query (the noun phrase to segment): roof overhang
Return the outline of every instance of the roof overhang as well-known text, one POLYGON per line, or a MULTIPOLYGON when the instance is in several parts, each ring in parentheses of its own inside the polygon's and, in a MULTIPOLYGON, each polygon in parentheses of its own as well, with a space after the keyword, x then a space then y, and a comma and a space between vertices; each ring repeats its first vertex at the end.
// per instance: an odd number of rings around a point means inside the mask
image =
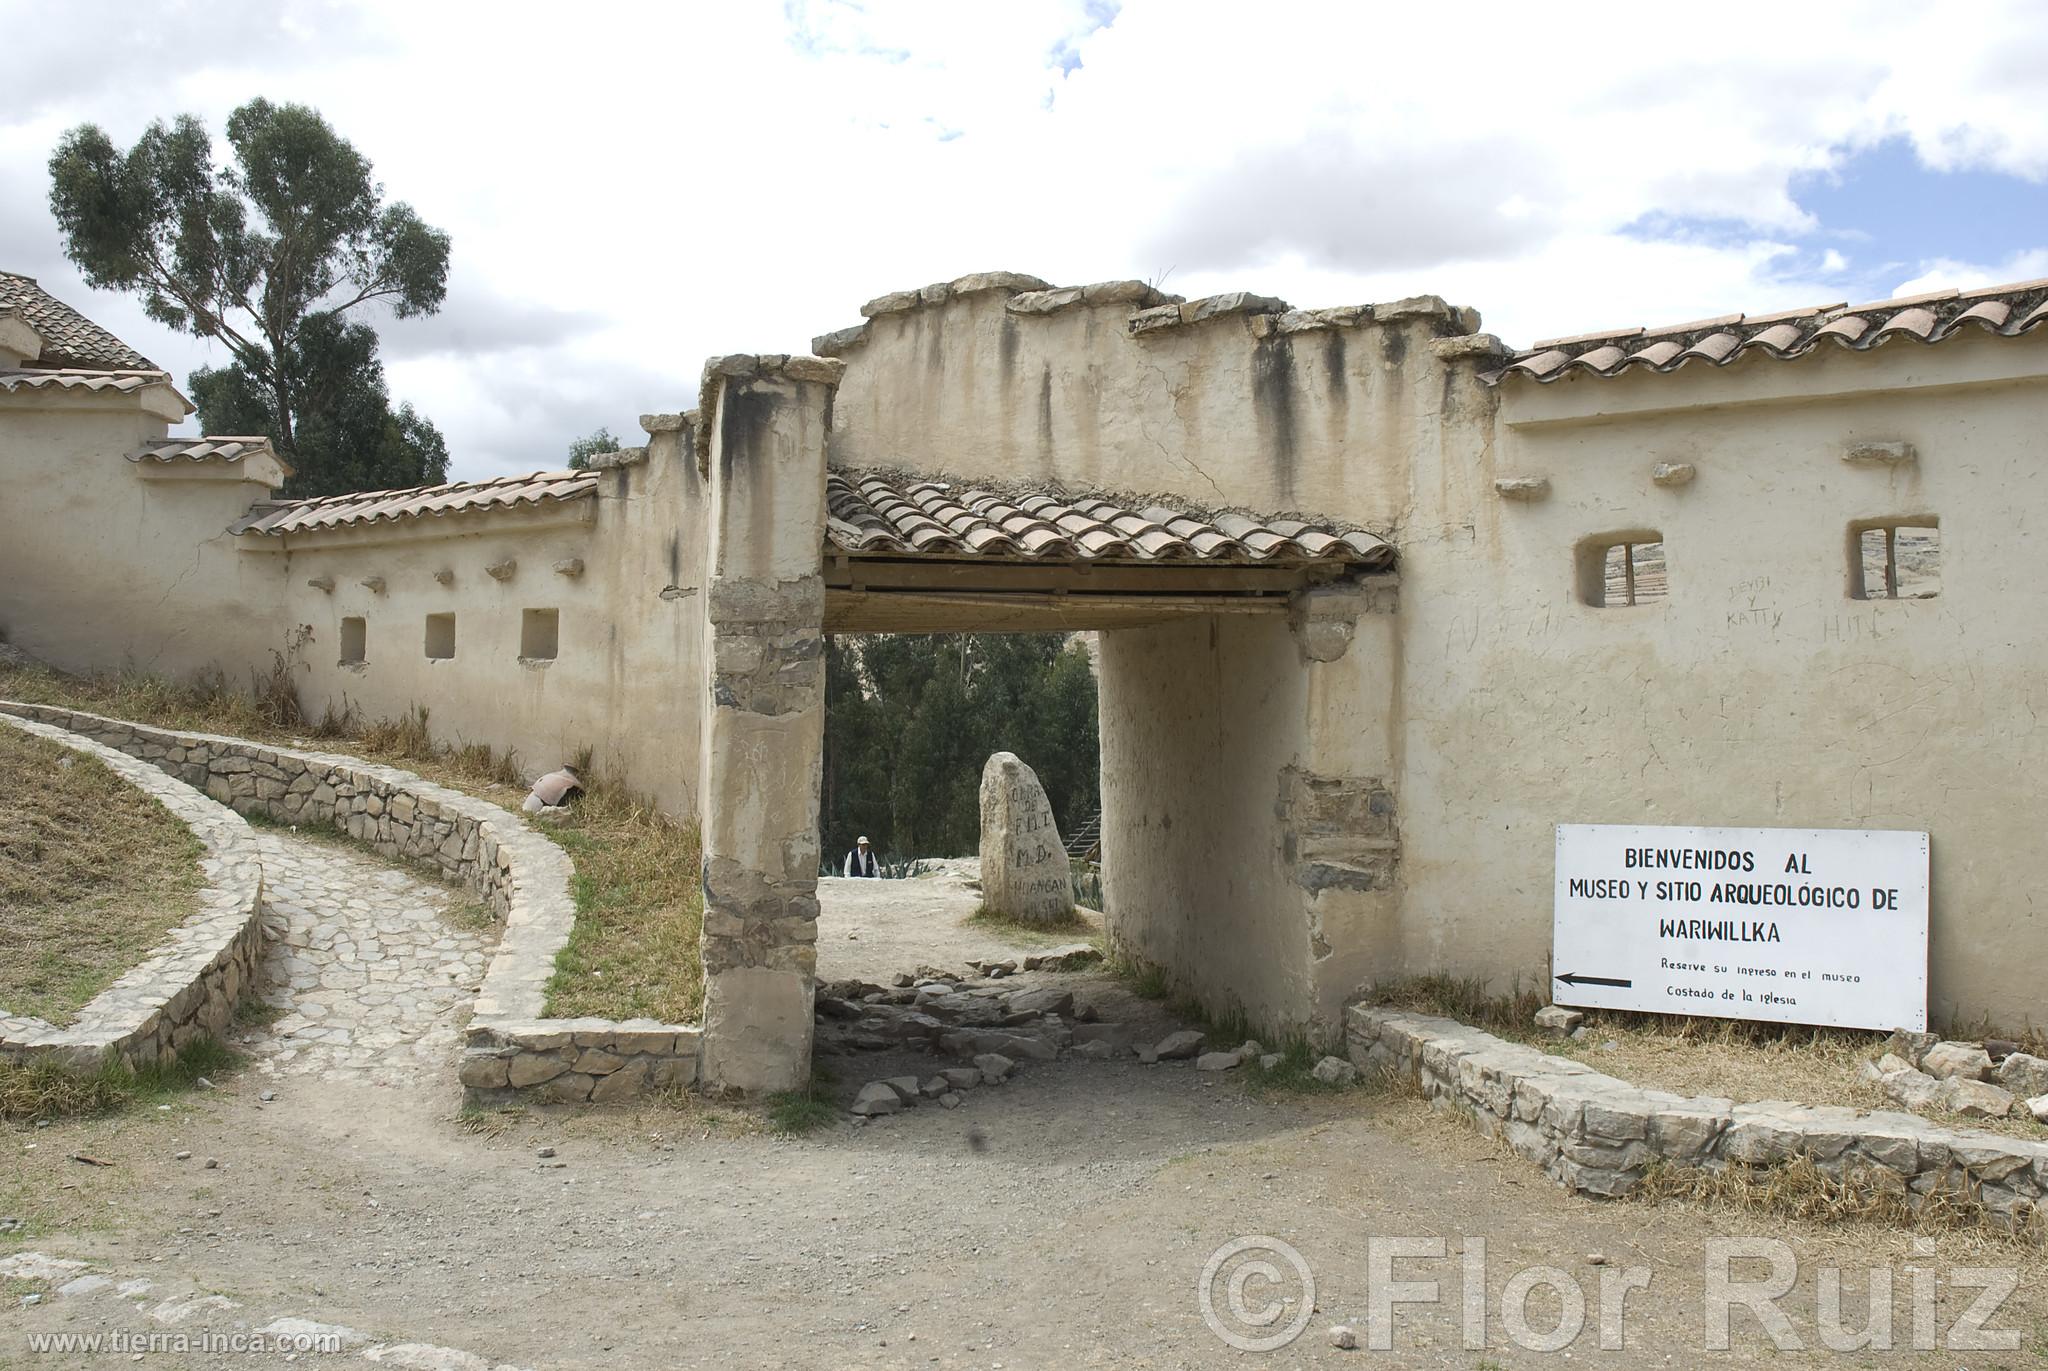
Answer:
POLYGON ((89 411, 136 410, 169 423, 182 422, 194 408, 162 372, 111 372, 64 369, 17 368, 0 370, 0 403, 13 408, 89 411))
POLYGON ((145 480, 203 480, 259 483, 267 490, 276 490, 294 471, 275 449, 268 436, 210 437, 194 440, 170 440, 149 444, 128 455, 128 460, 136 465, 137 475, 145 480))
POLYGON ((286 553, 479 538, 501 535, 520 536, 552 529, 584 529, 595 521, 598 501, 586 498, 510 507, 469 509, 436 516, 345 523, 273 533, 247 527, 231 528, 242 551, 254 553, 286 553))
POLYGON ((836 470, 827 476, 826 629, 831 632, 1061 631, 1138 626, 1195 614, 1285 614, 1300 591, 1343 580, 1391 572, 1395 550, 1372 533, 1302 518, 1200 513, 1093 494, 991 491, 920 476, 836 470))

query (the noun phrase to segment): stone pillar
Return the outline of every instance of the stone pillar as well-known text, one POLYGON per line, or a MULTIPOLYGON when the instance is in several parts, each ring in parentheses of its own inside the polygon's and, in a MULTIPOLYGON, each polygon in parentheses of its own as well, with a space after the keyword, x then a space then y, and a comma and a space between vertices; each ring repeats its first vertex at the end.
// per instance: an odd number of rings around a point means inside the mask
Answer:
POLYGON ((812 1041, 819 840, 817 829, 824 724, 823 591, 824 481, 831 402, 842 364, 811 358, 729 356, 707 363, 701 400, 709 437, 705 655, 708 676, 702 778, 705 1009, 701 1075, 704 1084, 758 1091, 792 1088, 807 1080, 812 1041))
POLYGON ((1344 1009, 1368 984, 1384 978, 1398 963, 1401 856, 1397 747, 1401 669, 1397 578, 1371 575, 1303 592, 1297 596, 1291 622, 1307 683, 1306 724, 1296 764, 1282 771, 1279 800, 1283 856, 1303 903, 1312 994, 1311 1034, 1324 1043, 1337 1041, 1344 1009))

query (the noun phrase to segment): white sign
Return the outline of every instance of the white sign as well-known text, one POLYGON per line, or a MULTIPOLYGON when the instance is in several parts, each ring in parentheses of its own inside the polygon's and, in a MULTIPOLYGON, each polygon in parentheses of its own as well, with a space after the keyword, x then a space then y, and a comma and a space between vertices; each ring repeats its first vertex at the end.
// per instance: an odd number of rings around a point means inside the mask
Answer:
POLYGON ((1924 1030, 1926 1021, 1929 878, 1929 835, 1920 832, 1585 825, 1558 825, 1556 835, 1552 1000, 1562 1005, 1859 1028, 1924 1030))

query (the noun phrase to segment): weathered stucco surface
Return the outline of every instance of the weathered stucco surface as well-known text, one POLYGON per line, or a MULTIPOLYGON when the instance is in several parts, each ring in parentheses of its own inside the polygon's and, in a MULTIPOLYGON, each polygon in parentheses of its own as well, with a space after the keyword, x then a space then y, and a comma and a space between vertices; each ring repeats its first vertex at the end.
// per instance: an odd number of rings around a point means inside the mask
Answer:
POLYGON ((277 568, 289 622, 313 627, 303 656, 302 701, 312 715, 352 708, 364 719, 396 717, 422 704, 436 738, 512 749, 528 773, 549 771, 588 745, 600 771, 618 771, 673 814, 696 812, 699 744, 704 498, 690 426, 650 433, 644 459, 603 469, 595 499, 341 528, 323 533, 243 539, 246 560, 277 568), (551 661, 522 657, 522 615, 530 609, 557 612, 557 653, 551 661), (426 654, 426 616, 455 615, 455 656, 436 660, 426 654), (342 619, 363 618, 366 656, 359 666, 341 663, 342 619))
POLYGON ((1384 955, 1389 970, 1547 975, 1551 825, 1559 821, 1919 829, 1932 835, 1931 1011, 1937 1020, 2038 1021, 2048 923, 2029 889, 2048 740, 2039 728, 2048 627, 2030 544, 2048 493, 2040 467, 2048 337, 2015 338, 1961 337, 1930 349, 1902 342, 1866 355, 1827 350, 1792 363, 1754 356, 1727 369, 1503 386, 1494 472, 1546 475, 1554 494, 1537 504, 1479 498, 1467 515, 1402 526, 1403 917, 1384 955), (1849 524, 1859 519, 1917 515, 1940 519, 1941 591, 1933 600, 1849 599, 1849 524), (1672 590, 1660 605, 1596 610, 1576 601, 1572 549, 1586 536, 1639 527, 1663 534, 1672 590), (1843 460, 1853 442, 1910 441, 1916 462, 1875 468, 1843 460), (1676 488, 1654 482, 1659 463, 1692 463, 1697 478, 1676 488))
POLYGON ((272 647, 283 647, 286 612, 278 568, 244 559, 227 527, 268 491, 257 464, 131 462, 125 456, 164 437, 170 423, 183 417, 183 405, 166 384, 141 394, 58 391, 0 392, 0 473, 7 483, 0 504, 0 629, 11 643, 64 670, 125 669, 181 676, 219 670, 241 683, 272 647))

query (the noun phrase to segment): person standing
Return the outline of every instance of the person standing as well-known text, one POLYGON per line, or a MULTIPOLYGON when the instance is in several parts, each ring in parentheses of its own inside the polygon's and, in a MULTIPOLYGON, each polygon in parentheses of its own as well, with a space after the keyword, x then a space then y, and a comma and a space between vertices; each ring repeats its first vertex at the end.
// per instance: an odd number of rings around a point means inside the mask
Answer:
POLYGON ((847 854, 843 866, 843 875, 849 877, 865 877, 880 878, 879 866, 871 847, 870 840, 865 834, 858 838, 856 847, 847 854))

